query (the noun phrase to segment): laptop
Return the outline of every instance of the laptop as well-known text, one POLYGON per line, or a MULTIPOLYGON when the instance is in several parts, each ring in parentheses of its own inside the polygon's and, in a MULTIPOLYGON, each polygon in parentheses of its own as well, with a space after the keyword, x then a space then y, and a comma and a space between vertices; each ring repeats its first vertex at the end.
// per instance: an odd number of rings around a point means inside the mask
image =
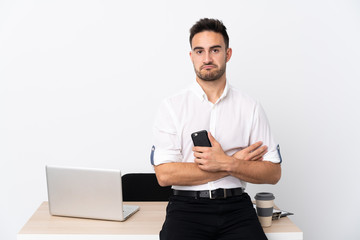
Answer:
POLYGON ((121 174, 120 170, 108 169, 79 168, 55 166, 46 166, 47 188, 48 192, 49 210, 51 215, 73 217, 120 221, 124 221, 140 209, 139 206, 129 205, 123 205, 122 194, 122 189, 121 174))

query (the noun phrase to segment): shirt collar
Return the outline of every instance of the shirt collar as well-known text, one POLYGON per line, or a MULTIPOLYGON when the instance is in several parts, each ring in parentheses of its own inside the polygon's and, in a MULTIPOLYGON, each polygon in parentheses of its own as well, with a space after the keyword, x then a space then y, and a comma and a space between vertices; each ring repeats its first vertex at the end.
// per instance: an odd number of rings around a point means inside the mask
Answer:
MULTIPOLYGON (((200 85, 199 85, 196 81, 192 84, 191 89, 195 94, 197 96, 198 96, 201 101, 208 100, 206 93, 204 91, 200 85)), ((227 80, 226 83, 224 90, 222 94, 218 100, 217 102, 218 102, 227 96, 227 95, 229 91, 229 85, 227 80)))

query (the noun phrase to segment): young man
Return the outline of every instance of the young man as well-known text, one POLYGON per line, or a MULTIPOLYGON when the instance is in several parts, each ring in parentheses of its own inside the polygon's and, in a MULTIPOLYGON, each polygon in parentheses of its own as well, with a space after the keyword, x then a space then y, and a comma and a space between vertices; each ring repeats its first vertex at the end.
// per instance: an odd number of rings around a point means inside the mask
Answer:
POLYGON ((231 87, 226 78, 226 64, 231 58, 232 50, 229 46, 229 39, 225 27, 221 21, 213 19, 200 19, 190 30, 190 42, 191 48, 190 57, 193 63, 196 76, 196 81, 190 88, 164 100, 160 108, 154 127, 154 145, 152 151, 151 158, 160 185, 165 186, 173 185, 174 195, 170 199, 167 209, 167 216, 160 234, 160 239, 168 240, 173 239, 185 240, 196 239, 267 239, 259 223, 250 198, 244 191, 247 182, 275 184, 279 181, 281 174, 281 158, 278 148, 273 139, 266 116, 259 103, 247 95, 231 87), (203 129, 207 130, 212 147, 194 147, 190 134, 203 129))

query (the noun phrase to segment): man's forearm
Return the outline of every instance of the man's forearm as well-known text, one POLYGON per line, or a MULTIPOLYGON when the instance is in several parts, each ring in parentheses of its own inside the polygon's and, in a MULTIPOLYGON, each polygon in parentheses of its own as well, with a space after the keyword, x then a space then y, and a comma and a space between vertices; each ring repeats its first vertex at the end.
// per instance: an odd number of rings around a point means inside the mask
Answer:
POLYGON ((247 161, 235 159, 231 165, 230 163, 228 169, 227 167, 227 172, 231 175, 242 180, 250 183, 261 184, 276 184, 280 180, 281 174, 281 164, 274 163, 267 161, 247 161))
POLYGON ((216 172, 208 172, 200 169, 196 163, 167 163, 155 166, 155 170, 158 181, 161 186, 168 186, 173 185, 188 186, 204 184, 209 182, 214 181, 229 175, 230 174, 224 171, 216 172))
POLYGON ((212 147, 193 147, 195 162, 201 170, 208 172, 219 172, 224 171, 230 173, 228 174, 241 180, 252 183, 262 184, 264 183, 275 184, 279 181, 281 174, 281 165, 262 160, 267 151, 267 146, 263 146, 262 142, 260 141, 253 144, 248 147, 237 152, 231 156, 228 156, 223 150, 219 142, 217 142, 209 132, 209 137, 212 147))

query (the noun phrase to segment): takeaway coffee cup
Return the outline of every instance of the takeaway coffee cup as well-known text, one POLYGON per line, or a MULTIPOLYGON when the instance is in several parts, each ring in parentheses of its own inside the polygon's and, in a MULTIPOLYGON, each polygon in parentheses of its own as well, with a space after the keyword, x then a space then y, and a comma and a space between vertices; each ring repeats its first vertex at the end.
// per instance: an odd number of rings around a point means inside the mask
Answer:
POLYGON ((272 223, 272 218, 274 202, 275 197, 272 193, 264 192, 259 192, 261 193, 257 193, 255 197, 256 203, 257 214, 262 227, 270 227, 272 223))

